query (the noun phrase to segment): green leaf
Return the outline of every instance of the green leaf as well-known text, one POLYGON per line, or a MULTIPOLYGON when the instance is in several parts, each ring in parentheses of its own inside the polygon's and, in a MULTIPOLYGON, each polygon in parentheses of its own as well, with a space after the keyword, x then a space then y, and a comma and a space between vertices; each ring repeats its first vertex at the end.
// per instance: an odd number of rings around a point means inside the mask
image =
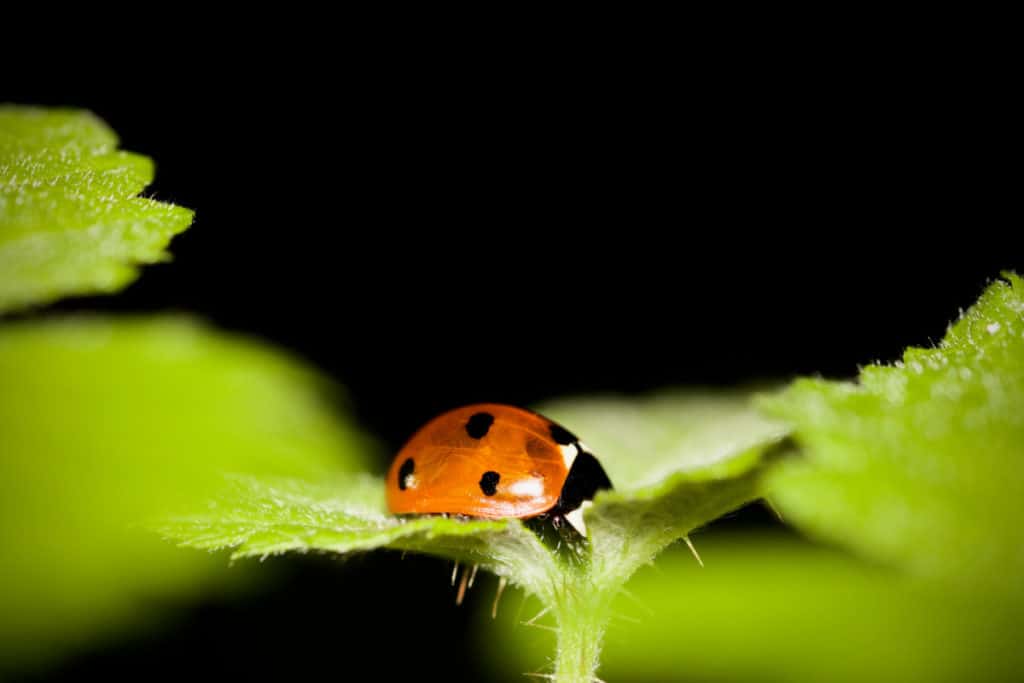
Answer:
POLYGON ((153 162, 145 157, 117 150, 117 136, 101 121, 89 112, 0 105, 0 312, 46 303, 67 295, 118 291, 136 278, 139 265, 168 259, 166 248, 172 236, 186 229, 193 219, 191 210, 137 196, 153 180, 153 162))
POLYGON ((771 477, 772 495, 788 520, 818 537, 835 541, 874 559, 908 568, 918 574, 960 581, 973 589, 1021 593, 1024 560, 1019 533, 1024 520, 1024 280, 1009 274, 1006 281, 993 282, 977 303, 958 320, 935 349, 908 349, 900 363, 865 367, 857 383, 801 379, 782 394, 762 401, 767 411, 792 423, 805 458, 781 463, 771 477))
POLYGON ((788 429, 752 410, 745 395, 709 390, 697 393, 676 391, 641 400, 594 398, 553 402, 541 407, 541 411, 562 424, 572 425, 599 457, 616 489, 600 496, 586 518, 591 531, 595 574, 603 581, 620 584, 665 547, 699 526, 760 496, 756 468, 766 449, 783 441, 788 429))
POLYGON ((757 467, 762 453, 785 436, 784 428, 755 414, 743 395, 674 393, 647 399, 582 399, 553 403, 540 409, 583 436, 604 465, 618 488, 599 497, 585 515, 590 531, 590 545, 566 554, 553 550, 517 520, 485 521, 438 517, 397 518, 386 513, 383 480, 366 475, 316 482, 246 477, 234 480, 232 488, 213 505, 165 520, 157 526, 162 533, 183 543, 207 549, 234 548, 236 556, 315 550, 344 553, 379 548, 419 551, 481 566, 536 596, 556 614, 561 628, 559 680, 588 680, 596 664, 610 597, 637 567, 649 562, 657 552, 705 522, 758 496, 757 467))
POLYGON ((437 517, 402 519, 387 513, 382 479, 365 474, 335 475, 320 481, 246 476, 231 477, 230 484, 217 498, 215 507, 189 515, 171 516, 153 524, 159 532, 187 546, 210 550, 235 547, 234 558, 267 556, 290 551, 325 551, 344 553, 382 548, 428 552, 481 566, 504 576, 514 576, 543 587, 544 569, 554 558, 519 522, 503 520, 487 521, 437 517))
POLYGON ((364 468, 371 447, 328 400, 330 386, 298 362, 255 343, 218 333, 190 320, 177 318, 82 318, 8 324, 0 329, 0 563, 4 576, 0 592, 0 669, 103 635, 108 628, 143 622, 155 609, 141 610, 145 598, 183 596, 244 573, 237 570, 228 574, 222 559, 175 549, 140 527, 140 521, 183 505, 200 505, 223 486, 223 473, 240 471, 266 476, 301 476, 315 479, 364 468))
MULTIPOLYGON (((667 552, 654 567, 639 571, 614 601, 600 677, 609 681, 850 681, 1011 681, 1024 664, 1024 651, 1019 647, 1020 615, 1000 601, 950 593, 935 586, 780 533, 736 533, 714 530, 693 538, 706 564, 702 569, 684 549, 667 552)), ((481 604, 478 648, 487 654, 480 660, 492 669, 488 680, 522 680, 521 672, 542 671, 545 662, 540 653, 553 642, 552 619, 546 615, 534 620, 541 607, 532 601, 518 607, 515 597, 490 629, 490 603, 481 604)))

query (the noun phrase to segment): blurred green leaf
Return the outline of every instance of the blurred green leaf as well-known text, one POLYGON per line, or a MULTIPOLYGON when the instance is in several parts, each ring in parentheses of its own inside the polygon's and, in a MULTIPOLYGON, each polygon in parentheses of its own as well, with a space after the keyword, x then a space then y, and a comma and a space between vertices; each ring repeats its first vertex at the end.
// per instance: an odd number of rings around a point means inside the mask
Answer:
POLYGON ((772 498, 789 521, 822 539, 834 540, 869 557, 909 568, 918 574, 959 580, 971 590, 1021 594, 1024 559, 1020 530, 1024 522, 1024 280, 1009 274, 1006 281, 993 282, 977 303, 958 320, 935 349, 908 349, 902 361, 890 366, 874 365, 863 369, 858 383, 799 380, 781 395, 764 399, 764 408, 793 424, 795 439, 803 446, 805 459, 784 461, 771 476, 772 498))
POLYGON ((143 519, 207 499, 224 486, 223 472, 318 479, 364 468, 369 445, 326 399, 330 387, 306 367, 257 343, 218 333, 190 320, 178 318, 111 319, 83 318, 9 324, 0 329, 0 624, 0 667, 103 635, 105 629, 151 619, 150 601, 195 592, 212 580, 226 579, 224 560, 172 548, 139 527, 143 519))
MULTIPOLYGON (((771 682, 830 681, 1011 681, 1024 664, 1024 651, 1019 646, 1019 617, 1003 603, 948 593, 935 586, 778 533, 724 533, 718 530, 694 538, 707 565, 702 569, 685 550, 666 553, 655 565, 639 572, 615 600, 599 676, 607 681, 767 681, 771 682)), ((544 654, 553 643, 552 620, 546 614, 527 626, 541 606, 509 596, 499 618, 498 634, 482 624, 490 620, 490 602, 481 603, 480 647, 495 681, 523 680, 520 673, 544 670, 544 654)))
POLYGON ((743 395, 677 393, 646 399, 580 399, 553 403, 541 409, 586 438, 618 488, 599 497, 585 515, 590 532, 591 545, 566 556, 554 551, 517 520, 485 521, 437 517, 399 518, 386 513, 383 480, 366 476, 342 478, 324 482, 245 478, 212 505, 160 522, 159 531, 185 544, 208 549, 234 547, 236 555, 264 555, 289 551, 325 550, 341 553, 382 547, 430 553, 482 566, 537 596, 557 614, 565 638, 559 652, 574 663, 572 672, 560 666, 561 681, 589 677, 601 639, 609 596, 640 566, 650 561, 657 552, 701 524, 758 496, 755 469, 764 450, 786 436, 784 427, 756 415, 743 395))
POLYGON ((165 249, 172 236, 186 229, 193 219, 191 210, 136 196, 153 180, 153 162, 146 157, 116 150, 117 137, 102 121, 85 111, 0 105, 0 312, 45 303, 67 295, 117 291, 137 277, 138 265, 167 259, 165 249))

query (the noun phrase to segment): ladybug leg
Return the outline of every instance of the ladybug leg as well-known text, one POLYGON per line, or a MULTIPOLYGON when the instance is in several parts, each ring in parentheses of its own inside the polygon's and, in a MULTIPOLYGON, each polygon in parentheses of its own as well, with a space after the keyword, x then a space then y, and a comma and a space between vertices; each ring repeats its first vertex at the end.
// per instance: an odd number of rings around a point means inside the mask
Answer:
POLYGON ((579 533, 564 515, 556 513, 547 513, 524 520, 524 524, 535 534, 543 545, 566 561, 575 562, 583 552, 586 542, 586 537, 579 533))

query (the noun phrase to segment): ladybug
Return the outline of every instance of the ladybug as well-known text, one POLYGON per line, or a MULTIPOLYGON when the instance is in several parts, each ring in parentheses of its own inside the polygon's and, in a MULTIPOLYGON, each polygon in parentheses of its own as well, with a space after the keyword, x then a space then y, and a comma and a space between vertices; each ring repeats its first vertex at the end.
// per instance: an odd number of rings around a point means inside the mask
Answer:
POLYGON ((395 457, 387 475, 387 500, 389 509, 396 514, 454 514, 487 519, 550 517, 557 527, 564 520, 585 537, 581 508, 600 490, 611 489, 612 484, 599 462, 572 433, 551 420, 525 409, 499 404, 476 404, 455 409, 434 418, 413 435, 395 457))

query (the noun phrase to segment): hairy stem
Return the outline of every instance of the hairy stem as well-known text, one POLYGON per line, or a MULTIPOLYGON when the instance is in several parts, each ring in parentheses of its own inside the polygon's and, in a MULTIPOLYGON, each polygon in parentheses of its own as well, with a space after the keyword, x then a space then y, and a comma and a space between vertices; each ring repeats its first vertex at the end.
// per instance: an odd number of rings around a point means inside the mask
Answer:
POLYGON ((554 610, 558 625, 556 665, 554 679, 557 683, 591 683, 595 681, 603 639, 610 615, 612 591, 599 589, 587 581, 568 587, 560 593, 554 610))

